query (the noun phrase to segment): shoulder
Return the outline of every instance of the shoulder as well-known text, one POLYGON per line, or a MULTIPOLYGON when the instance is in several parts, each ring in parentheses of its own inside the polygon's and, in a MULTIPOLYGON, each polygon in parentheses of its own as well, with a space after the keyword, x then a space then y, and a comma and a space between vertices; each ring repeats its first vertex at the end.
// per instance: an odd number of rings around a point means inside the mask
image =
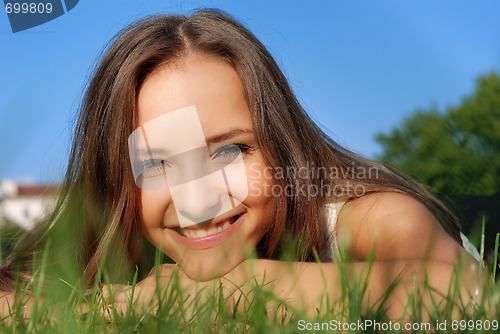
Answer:
POLYGON ((367 195, 348 202, 341 211, 338 220, 338 228, 339 240, 347 240, 350 245, 350 251, 355 258, 366 259, 375 246, 375 257, 380 260, 391 259, 410 259, 431 258, 437 260, 447 260, 454 261, 460 251, 461 247, 443 230, 432 214, 423 203, 406 194, 394 192, 381 192, 367 195))
MULTIPOLYGON (((350 201, 346 203, 341 213, 341 216, 351 216, 359 220, 365 221, 370 220, 385 221, 389 219, 393 220, 397 218, 405 220, 417 220, 434 221, 433 215, 422 203, 410 196, 402 193, 392 192, 381 192, 367 195, 350 201)), ((403 224, 403 226, 408 224, 403 224)))

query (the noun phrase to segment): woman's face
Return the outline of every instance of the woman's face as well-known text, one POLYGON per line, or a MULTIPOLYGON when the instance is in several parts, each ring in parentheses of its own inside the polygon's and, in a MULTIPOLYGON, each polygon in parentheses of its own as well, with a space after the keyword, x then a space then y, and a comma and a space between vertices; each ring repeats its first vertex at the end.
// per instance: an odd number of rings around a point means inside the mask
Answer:
POLYGON ((265 172, 266 165, 255 138, 250 113, 238 75, 231 65, 216 57, 200 54, 190 55, 180 63, 161 67, 148 76, 141 87, 138 97, 139 128, 135 131, 141 139, 146 153, 137 153, 142 167, 146 172, 135 180, 141 188, 142 212, 142 231, 149 240, 180 265, 188 276, 201 280, 206 280, 223 275, 239 264, 262 237, 271 222, 274 210, 274 202, 269 193, 272 181, 265 172))

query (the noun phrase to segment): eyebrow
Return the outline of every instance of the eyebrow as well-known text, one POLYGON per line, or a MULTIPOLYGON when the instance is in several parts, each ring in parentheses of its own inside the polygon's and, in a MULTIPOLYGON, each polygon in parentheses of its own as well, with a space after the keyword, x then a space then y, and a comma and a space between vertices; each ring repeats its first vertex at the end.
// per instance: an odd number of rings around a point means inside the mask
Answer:
POLYGON ((230 139, 238 136, 244 134, 253 134, 253 130, 237 128, 224 133, 216 135, 206 138, 206 142, 209 143, 215 143, 230 139))
MULTIPOLYGON (((206 138, 206 143, 217 143, 226 140, 245 134, 251 134, 255 133, 251 130, 247 129, 236 128, 224 133, 215 135, 210 137, 206 138)), ((135 151, 135 155, 142 158, 151 158, 157 156, 164 156, 169 155, 168 151, 162 148, 141 148, 135 151)))
POLYGON ((144 157, 146 156, 152 158, 150 157, 157 156, 168 155, 168 153, 166 150, 159 148, 142 148, 138 150, 137 150, 135 155, 137 156, 144 157))

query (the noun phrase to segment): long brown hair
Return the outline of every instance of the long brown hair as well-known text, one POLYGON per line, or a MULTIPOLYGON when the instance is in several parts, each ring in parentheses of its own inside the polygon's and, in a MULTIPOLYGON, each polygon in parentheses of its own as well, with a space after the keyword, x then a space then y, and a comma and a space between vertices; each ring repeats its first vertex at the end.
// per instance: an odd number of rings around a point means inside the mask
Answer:
MULTIPOLYGON (((458 231, 447 209, 419 185, 382 164, 365 159, 339 146, 312 121, 296 99, 285 77, 270 54, 254 35, 230 16, 217 10, 201 10, 188 17, 180 15, 158 15, 144 18, 121 31, 112 41, 94 70, 82 102, 67 172, 59 201, 51 217, 24 236, 0 273, 0 289, 12 288, 12 271, 16 269, 16 264, 23 263, 23 267, 17 269, 27 273, 30 269, 26 259, 50 239, 62 249, 72 249, 64 254, 57 253, 55 262, 74 263, 89 281, 94 280, 100 261, 111 244, 115 253, 124 255, 132 267, 139 262, 142 248, 142 236, 139 228, 140 210, 138 191, 134 183, 128 155, 127 138, 137 125, 136 98, 142 83, 149 73, 164 64, 181 60, 188 52, 199 52, 217 56, 229 62, 239 75, 251 113, 257 141, 267 163, 272 169, 284 171, 283 177, 275 178, 274 183, 284 189, 288 186, 322 189, 325 185, 347 187, 363 186, 363 194, 382 191, 394 191, 409 194, 425 204, 437 217, 445 230, 458 240, 458 231), (316 169, 326 167, 344 171, 352 169, 377 170, 376 176, 359 177, 354 173, 347 173, 342 177, 332 177, 324 174, 307 177, 289 171, 310 170, 312 165, 316 169), (72 231, 73 236, 67 239, 64 231, 72 231)), ((301 242, 299 259, 312 259, 314 249, 320 252, 322 229, 320 215, 321 207, 329 201, 348 200, 357 196, 344 193, 335 195, 320 192, 316 197, 306 193, 277 196, 274 222, 257 247, 262 256, 272 257, 286 231, 301 242)), ((107 264, 112 267, 115 257, 111 256, 107 264)))

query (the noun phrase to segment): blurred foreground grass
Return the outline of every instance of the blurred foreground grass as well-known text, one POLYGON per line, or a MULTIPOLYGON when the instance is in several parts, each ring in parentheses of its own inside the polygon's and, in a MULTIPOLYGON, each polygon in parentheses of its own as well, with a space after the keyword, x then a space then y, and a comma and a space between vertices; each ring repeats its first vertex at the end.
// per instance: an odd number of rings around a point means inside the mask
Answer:
MULTIPOLYGON (((492 333, 500 331, 498 305, 500 301, 500 279, 494 284, 498 259, 490 266, 486 265, 483 275, 492 275, 490 283, 483 287, 485 291, 473 308, 449 305, 429 310, 419 304, 417 296, 410 296, 404 319, 390 320, 382 308, 361 312, 361 301, 365 294, 367 277, 358 277, 352 280, 342 280, 343 296, 340 300, 329 300, 326 296, 323 304, 312 316, 304 310, 291 308, 285 300, 277 300, 257 282, 251 292, 237 300, 236 305, 227 302, 222 293, 222 287, 198 303, 196 297, 184 295, 174 275, 167 290, 157 290, 158 303, 147 312, 136 313, 132 311, 137 305, 130 301, 130 309, 123 314, 103 306, 101 288, 96 282, 90 290, 84 290, 62 281, 69 289, 69 293, 42 294, 47 264, 43 255, 33 278, 23 287, 18 286, 16 302, 11 307, 11 315, 0 322, 0 333, 209 333, 294 333, 298 332, 359 333, 430 333, 492 333), (36 300, 31 316, 26 319, 22 317, 25 304, 21 302, 28 288, 36 300), (279 312, 269 311, 265 304, 270 301, 279 306, 279 312), (446 323, 446 328, 436 328, 436 324, 446 323), (341 330, 345 325, 355 326, 346 331, 341 330), (405 324, 410 324, 414 330, 403 329, 405 324)), ((454 300, 462 279, 458 265, 447 299, 454 300)), ((12 240, 20 233, 11 228, 12 240)), ((130 283, 134 287, 138 280, 136 274, 130 283)), ((161 263, 160 255, 156 255, 156 266, 161 263)), ((107 273, 98 273, 107 282, 107 273)))

